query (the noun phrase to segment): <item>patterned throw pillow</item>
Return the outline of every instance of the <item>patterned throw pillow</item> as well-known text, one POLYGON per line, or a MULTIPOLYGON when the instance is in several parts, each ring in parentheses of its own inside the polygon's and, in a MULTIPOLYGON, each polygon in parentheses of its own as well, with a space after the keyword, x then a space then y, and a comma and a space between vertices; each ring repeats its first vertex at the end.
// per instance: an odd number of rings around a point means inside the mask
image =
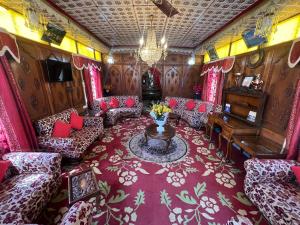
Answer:
POLYGON ((206 104, 203 103, 199 105, 198 112, 206 112, 206 104))
POLYGON ((195 102, 196 101, 191 100, 187 101, 185 105, 187 109, 187 110, 191 111, 195 108, 196 104, 195 102))
POLYGON ((108 110, 108 106, 106 102, 105 101, 101 101, 99 105, 101 110, 105 112, 108 110))
POLYGON ((129 98, 125 101, 125 105, 130 108, 132 108, 135 104, 135 100, 134 99, 130 97, 131 98, 129 98))
POLYGON ((111 107, 112 108, 118 108, 119 106, 119 102, 117 98, 112 98, 109 104, 111 107))
POLYGON ((78 115, 77 113, 73 112, 72 112, 70 116, 70 120, 71 128, 79 130, 82 129, 83 125, 83 117, 78 115))
POLYGON ((293 172, 296 177, 297 182, 300 184, 300 166, 292 166, 291 168, 293 172))
POLYGON ((177 106, 178 102, 177 103, 176 99, 172 99, 174 98, 170 99, 168 103, 170 108, 173 109, 177 106))
POLYGON ((59 120, 55 122, 53 130, 52 137, 65 138, 69 137, 71 132, 71 125, 60 120, 59 120))

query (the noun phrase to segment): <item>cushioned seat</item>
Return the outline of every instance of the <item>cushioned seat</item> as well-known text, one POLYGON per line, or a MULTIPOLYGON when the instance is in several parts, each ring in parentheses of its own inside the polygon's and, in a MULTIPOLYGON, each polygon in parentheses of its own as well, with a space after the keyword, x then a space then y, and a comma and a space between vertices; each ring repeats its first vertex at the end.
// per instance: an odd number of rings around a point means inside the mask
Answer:
POLYGON ((119 118, 129 116, 140 117, 143 107, 143 103, 140 103, 139 100, 138 96, 112 96, 110 97, 105 97, 94 100, 93 105, 93 112, 94 114, 105 115, 104 111, 102 111, 100 107, 100 103, 105 102, 106 106, 107 105, 108 109, 106 112, 105 120, 106 124, 110 125, 114 125, 117 121, 119 118), (116 108, 108 108, 110 107, 110 103, 112 99, 117 99, 119 106, 116 108), (132 99, 134 101, 134 105, 130 108, 126 105, 126 103, 128 99, 132 99))
POLYGON ((247 173, 245 179, 245 192, 248 197, 259 209, 269 221, 272 225, 284 225, 289 224, 293 225, 300 224, 300 186, 296 183, 294 175, 290 167, 296 165, 300 166, 300 163, 292 160, 265 160, 251 159, 246 161, 245 162, 245 169, 247 173))
POLYGON ((35 212, 41 210, 38 208, 45 205, 43 204, 50 200, 52 190, 55 189, 55 184, 56 180, 52 175, 43 173, 37 173, 35 174, 24 174, 16 176, 8 180, 0 185, 0 200, 1 204, 0 207, 0 211, 13 211, 16 213, 23 215, 23 221, 28 222, 32 221, 35 212))

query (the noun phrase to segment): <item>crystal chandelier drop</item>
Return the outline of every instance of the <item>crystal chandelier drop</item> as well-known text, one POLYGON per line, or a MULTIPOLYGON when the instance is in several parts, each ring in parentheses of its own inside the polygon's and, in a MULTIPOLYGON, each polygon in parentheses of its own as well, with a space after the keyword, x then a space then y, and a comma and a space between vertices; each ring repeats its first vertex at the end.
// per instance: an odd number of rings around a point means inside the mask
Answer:
POLYGON ((167 44, 164 36, 161 40, 161 42, 158 46, 156 36, 156 32, 152 25, 153 16, 151 16, 151 25, 149 29, 147 31, 147 36, 145 44, 143 36, 140 40, 140 46, 137 52, 137 56, 143 61, 147 63, 150 67, 157 62, 163 57, 165 59, 166 56, 167 44))
POLYGON ((259 17, 256 23, 255 34, 256 35, 263 37, 268 37, 273 31, 276 32, 277 25, 278 23, 278 19, 276 15, 276 8, 271 6, 259 17))

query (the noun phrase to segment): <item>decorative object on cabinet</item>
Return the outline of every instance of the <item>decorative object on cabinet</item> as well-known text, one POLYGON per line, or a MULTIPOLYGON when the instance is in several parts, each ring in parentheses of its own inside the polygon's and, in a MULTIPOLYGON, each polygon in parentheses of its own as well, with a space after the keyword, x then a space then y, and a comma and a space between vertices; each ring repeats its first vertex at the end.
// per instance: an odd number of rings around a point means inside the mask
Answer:
POLYGON ((248 55, 246 59, 246 63, 247 67, 252 68, 250 69, 256 68, 262 64, 264 60, 265 56, 265 54, 264 49, 263 49, 259 47, 258 49, 251 54, 248 55))
POLYGON ((91 198, 92 197, 96 197, 96 207, 98 207, 99 201, 99 195, 100 191, 97 182, 95 175, 92 169, 93 168, 88 168, 88 169, 78 172, 71 173, 68 178, 68 185, 69 201, 69 205, 71 205, 78 201, 83 200, 87 200, 91 198))
POLYGON ((252 87, 256 90, 261 90, 262 88, 263 82, 260 77, 260 74, 257 74, 255 79, 251 82, 252 87))
POLYGON ((251 84, 254 79, 255 76, 253 75, 247 75, 243 77, 242 86, 243 87, 245 87, 250 88, 251 84))
POLYGON ((235 82, 236 87, 240 87, 241 83, 242 75, 242 73, 238 73, 240 72, 234 74, 235 82))

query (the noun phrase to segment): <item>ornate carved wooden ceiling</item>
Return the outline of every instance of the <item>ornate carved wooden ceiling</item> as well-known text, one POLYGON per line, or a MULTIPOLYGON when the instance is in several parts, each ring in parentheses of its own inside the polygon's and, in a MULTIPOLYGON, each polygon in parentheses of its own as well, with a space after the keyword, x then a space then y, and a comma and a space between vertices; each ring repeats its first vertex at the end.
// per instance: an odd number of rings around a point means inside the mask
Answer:
MULTIPOLYGON (((149 16, 154 15, 154 24, 159 39, 165 31, 168 39, 169 46, 184 48, 195 48, 212 34, 217 31, 238 15, 250 7, 259 2, 268 2, 272 0, 173 0, 169 0, 172 4, 180 13, 168 19, 150 0, 51 0, 47 0, 64 11, 105 43, 113 47, 119 46, 126 47, 137 46, 140 38, 145 29, 150 26, 149 16)), ((287 18, 300 12, 300 0, 274 0, 281 4, 286 4, 280 15, 280 20, 287 18)), ((240 38, 240 34, 241 30, 255 26, 258 14, 256 14, 239 25, 240 29, 233 34, 231 30, 222 36, 222 40, 240 38)), ((21 5, 22 0, 10 1, 4 0, 0 0, 0 4, 4 4, 9 7, 19 11, 18 4, 21 5)), ((67 26, 63 24, 52 15, 44 15, 50 20, 59 24, 69 31, 67 26)), ((78 34, 79 38, 89 38, 87 37, 82 37, 78 34)))

